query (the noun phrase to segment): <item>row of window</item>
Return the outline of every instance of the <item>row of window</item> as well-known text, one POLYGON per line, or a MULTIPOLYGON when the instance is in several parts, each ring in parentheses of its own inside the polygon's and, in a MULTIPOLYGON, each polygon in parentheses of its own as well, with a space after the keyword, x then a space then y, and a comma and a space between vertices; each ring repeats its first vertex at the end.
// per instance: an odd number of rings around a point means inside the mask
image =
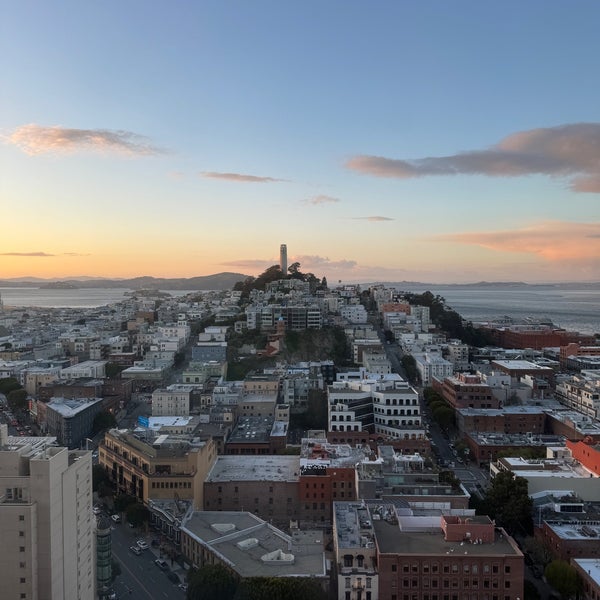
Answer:
MULTIPOLYGON (((442 572, 445 573, 460 573, 459 563, 446 564, 440 569, 438 564, 434 563, 430 565, 426 563, 421 565, 421 572, 425 574, 442 572)), ((498 574, 500 571, 500 566, 497 564, 484 564, 482 567, 482 573, 489 573, 498 574)), ((467 573, 478 574, 479 569, 479 565, 475 564, 470 565, 466 563, 462 565, 462 572, 467 573)), ((411 565, 407 564, 402 565, 402 573, 419 573, 419 565, 415 563, 411 565)), ((510 575, 511 569, 510 565, 506 564, 503 572, 510 575)), ((391 568, 392 573, 398 571, 398 565, 392 563, 391 568)))
POLYGON ((152 489, 191 489, 191 482, 187 481, 179 481, 171 482, 173 481, 163 482, 164 481, 159 482, 153 481, 151 485, 152 489))

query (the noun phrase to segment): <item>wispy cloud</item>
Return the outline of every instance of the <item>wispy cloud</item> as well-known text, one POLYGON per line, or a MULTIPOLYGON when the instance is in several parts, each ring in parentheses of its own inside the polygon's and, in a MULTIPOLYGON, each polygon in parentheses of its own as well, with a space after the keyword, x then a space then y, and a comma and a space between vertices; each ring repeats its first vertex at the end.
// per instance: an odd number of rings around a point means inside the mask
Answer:
POLYGON ((239 259, 219 263, 220 265, 225 266, 242 268, 255 269, 265 269, 275 264, 279 264, 279 261, 274 259, 273 260, 255 259, 239 259))
POLYGON ((436 239, 478 246, 501 252, 527 253, 532 254, 552 262, 590 262, 597 263, 600 255, 600 223, 576 223, 556 221, 548 221, 524 228, 513 230, 459 233, 437 236, 436 239))
POLYGON ((327 204, 336 203, 340 202, 340 199, 333 197, 325 195, 318 195, 307 199, 302 202, 305 204, 318 206, 327 204))
POLYGON ((131 156, 149 156, 163 154, 164 151, 152 145, 148 138, 128 131, 99 129, 78 129, 55 126, 46 127, 36 124, 28 124, 17 128, 9 135, 4 137, 5 142, 15 145, 29 155, 35 155, 45 153, 74 153, 78 151, 91 151, 121 154, 131 156))
MULTIPOLYGON (((338 269, 353 269, 358 263, 353 260, 331 260, 327 257, 323 257, 316 255, 296 255, 298 256, 288 257, 288 263, 291 264, 295 262, 300 262, 302 272, 310 271, 317 268, 323 269, 327 268, 338 269)), ((275 264, 280 264, 278 259, 240 259, 219 263, 224 266, 254 269, 265 269, 275 264)))
POLYGON ((364 217, 355 217, 352 219, 357 220, 366 220, 370 222, 379 222, 392 221, 396 219, 388 217, 382 216, 366 216, 364 217))
POLYGON ((396 159, 378 156, 361 155, 353 157, 346 162, 346 167, 362 174, 402 179, 440 175, 484 175, 496 177, 511 177, 535 174, 570 178, 570 188, 577 192, 600 193, 600 123, 576 123, 547 128, 542 128, 519 132, 510 135, 488 149, 468 151, 447 156, 409 159, 396 159))
POLYGON ((264 183, 281 182, 286 180, 270 177, 245 174, 222 172, 201 172, 200 176, 205 178, 216 179, 235 182, 250 183, 264 183))
POLYGON ((26 257, 39 257, 43 258, 47 257, 66 256, 89 256, 89 254, 85 254, 70 252, 58 254, 49 253, 41 251, 35 252, 8 252, 0 253, 0 256, 26 257))
POLYGON ((300 262, 302 271, 307 271, 318 268, 323 269, 352 269, 357 266, 357 262, 353 260, 342 259, 340 260, 331 260, 327 257, 322 257, 318 255, 300 255, 292 257, 291 262, 300 262))

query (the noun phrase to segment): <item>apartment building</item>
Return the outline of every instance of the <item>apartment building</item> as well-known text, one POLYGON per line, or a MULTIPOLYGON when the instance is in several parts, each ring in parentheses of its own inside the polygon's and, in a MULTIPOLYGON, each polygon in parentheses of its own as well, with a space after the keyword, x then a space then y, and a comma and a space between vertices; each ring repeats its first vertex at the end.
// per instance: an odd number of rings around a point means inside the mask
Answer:
POLYGON ((54 438, 15 438, 7 436, 7 425, 0 425, 0 478, 2 485, 0 492, 0 528, 3 550, 0 554, 0 576, 3 598, 19 600, 95 600, 96 589, 94 529, 95 523, 92 513, 92 467, 91 452, 70 451, 66 448, 53 446, 54 438))
POLYGON ((176 435, 162 434, 149 430, 137 433, 124 430, 112 429, 106 433, 99 447, 99 463, 117 486, 118 491, 132 495, 145 503, 150 499, 171 499, 177 497, 183 500, 193 500, 194 508, 202 508, 204 499, 204 478, 214 463, 217 455, 215 444, 211 439, 202 441, 192 435, 176 435))

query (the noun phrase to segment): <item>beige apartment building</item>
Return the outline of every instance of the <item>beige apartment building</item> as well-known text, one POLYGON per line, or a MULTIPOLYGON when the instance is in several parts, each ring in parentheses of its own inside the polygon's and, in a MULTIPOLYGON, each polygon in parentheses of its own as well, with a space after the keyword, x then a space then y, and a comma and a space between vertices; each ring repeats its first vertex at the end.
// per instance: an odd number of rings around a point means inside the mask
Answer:
POLYGON ((20 600, 93 600, 96 596, 94 519, 92 513, 92 466, 91 453, 84 451, 70 451, 66 448, 51 446, 55 438, 17 438, 8 436, 6 425, 0 425, 0 534, 2 541, 0 556, 0 580, 2 584, 1 598, 20 600))
POLYGON ((127 430, 113 429, 107 432, 99 447, 99 463, 117 485, 118 491, 135 496, 142 502, 147 503, 149 499, 157 500, 170 499, 193 500, 195 509, 202 509, 204 497, 203 488, 204 479, 216 460, 217 452, 213 439, 200 440, 192 435, 161 434, 150 430, 140 434, 127 430))

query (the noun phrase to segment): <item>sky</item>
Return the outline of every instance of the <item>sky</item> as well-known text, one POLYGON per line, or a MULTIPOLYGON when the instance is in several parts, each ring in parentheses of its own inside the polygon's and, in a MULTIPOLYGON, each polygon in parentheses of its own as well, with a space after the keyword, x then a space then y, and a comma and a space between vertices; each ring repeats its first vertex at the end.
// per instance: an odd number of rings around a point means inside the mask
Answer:
POLYGON ((23 277, 191 277, 229 271, 255 276, 279 260, 279 244, 287 244, 289 262, 300 262, 301 270, 332 281, 416 281, 438 283, 493 281, 555 282, 600 280, 600 4, 595 0, 418 1, 382 0, 258 0, 149 2, 140 0, 68 1, 0 0, 0 279, 23 277))

